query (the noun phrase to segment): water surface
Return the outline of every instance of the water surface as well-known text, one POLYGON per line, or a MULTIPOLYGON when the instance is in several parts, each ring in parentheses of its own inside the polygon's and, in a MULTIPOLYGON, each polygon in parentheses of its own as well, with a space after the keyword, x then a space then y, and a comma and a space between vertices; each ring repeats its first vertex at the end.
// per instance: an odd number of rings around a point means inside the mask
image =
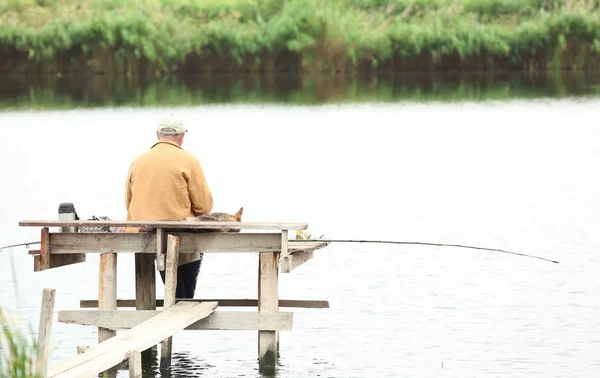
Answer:
MULTIPOLYGON (((81 218, 103 215, 124 219, 124 182, 130 161, 154 142, 154 127, 162 115, 172 111, 183 117, 190 131, 183 147, 199 157, 215 196, 215 210, 232 212, 243 206, 246 221, 307 221, 310 233, 332 237, 468 244, 534 254, 557 259, 560 264, 497 253, 452 248, 363 244, 331 244, 295 272, 280 275, 280 299, 329 299, 330 309, 294 309, 294 330, 282 332, 279 377, 569 377, 594 378, 600 375, 600 306, 598 301, 600 258, 600 182, 595 174, 600 157, 597 109, 600 103, 595 97, 550 98, 447 102, 410 102, 288 106, 277 104, 183 104, 167 107, 140 107, 137 99, 116 108, 45 110, 12 110, 0 114, 0 170, 2 194, 0 205, 0 246, 39 239, 39 229, 17 227, 20 219, 56 219, 59 202, 74 202, 81 218)), ((48 287, 57 289, 56 310, 78 309, 79 300, 97 297, 98 257, 90 254, 86 263, 35 273, 25 248, 0 252, 0 304, 19 312, 20 325, 37 327, 42 289, 48 287), (16 266, 16 278, 10 271, 11 260, 16 266), (18 283, 18 297, 12 283, 18 283)), ((174 338, 173 376, 232 377, 257 377, 257 331, 201 331, 178 333, 174 338)), ((206 255, 195 297, 256 298, 257 254, 206 255)), ((54 347, 51 363, 76 353, 76 346, 96 343, 95 328, 54 322, 52 340, 54 347)), ((133 256, 118 256, 118 298, 134 298, 133 256)), ((157 276, 158 298, 163 298, 164 287, 157 276)), ((148 366, 146 376, 159 376, 148 366)), ((128 377, 126 369, 117 376, 128 377)))

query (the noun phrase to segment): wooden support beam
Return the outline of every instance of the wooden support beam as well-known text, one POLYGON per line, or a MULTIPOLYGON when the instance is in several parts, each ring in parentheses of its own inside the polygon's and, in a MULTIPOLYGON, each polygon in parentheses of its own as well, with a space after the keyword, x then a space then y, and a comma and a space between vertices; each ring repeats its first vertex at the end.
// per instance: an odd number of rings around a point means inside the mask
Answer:
MULTIPOLYGON (((258 287, 258 311, 268 313, 278 312, 278 277, 280 253, 260 253, 259 258, 258 287)), ((278 350, 278 335, 277 331, 258 331, 259 370, 264 371, 273 371, 276 365, 278 350)), ((287 252, 287 231, 283 231, 280 237, 280 250, 287 252)))
MULTIPOLYGON (((98 310, 117 310, 117 301, 116 297, 117 291, 117 254, 108 252, 100 255, 99 268, 98 291, 98 310)), ((116 331, 100 327, 98 329, 98 342, 100 343, 105 341, 112 337, 116 336, 116 331)))
MULTIPOLYGON (((293 312, 262 313, 246 311, 215 311, 211 315, 188 326, 184 330, 223 330, 246 331, 259 331, 292 330, 293 320, 293 312)), ((58 321, 62 323, 101 327, 109 329, 129 329, 159 314, 162 310, 140 310, 136 311, 122 310, 105 311, 91 310, 64 310, 58 312, 58 321)))
MULTIPOLYGON (((219 307, 258 307, 258 299, 177 299, 176 302, 184 301, 199 302, 218 302, 219 307)), ((329 308, 329 302, 324 300, 290 300, 280 299, 278 306, 280 308, 329 308)), ((136 308, 136 299, 117 299, 117 308, 136 308)), ((80 300, 80 308, 98 308, 98 300, 80 300)), ((155 308, 163 306, 163 300, 157 298, 155 308)))
POLYGON ((129 378, 142 378, 142 361, 141 352, 137 350, 132 350, 134 351, 129 352, 129 378))
POLYGON ((314 256, 314 250, 308 250, 304 252, 297 252, 292 254, 288 254, 282 261, 281 266, 281 273, 289 273, 313 258, 314 256))
POLYGON ((42 296, 38 336, 38 348, 36 362, 36 374, 42 378, 47 378, 47 368, 50 352, 50 341, 52 328, 54 308, 55 298, 55 289, 47 288, 43 290, 42 296))
MULTIPOLYGON (((167 245, 165 271, 165 288, 164 311, 175 305, 176 301, 177 274, 178 268, 179 251, 180 237, 169 234, 167 236, 167 245)), ((161 343, 161 348, 160 369, 165 370, 169 369, 171 365, 172 343, 172 337, 169 337, 161 343)))
POLYGON ((165 255, 167 243, 166 234, 163 229, 159 228, 156 233, 157 247, 157 255, 156 260, 157 264, 157 268, 160 272, 165 270, 165 255))
MULTIPOLYGON (((85 253, 100 253, 108 251, 119 253, 141 253, 153 255, 157 253, 157 234, 137 233, 49 233, 51 255, 68 254, 85 251, 85 253)), ((172 234, 180 237, 180 253, 185 254, 210 253, 226 253, 279 252, 281 246, 279 233, 223 233, 216 232, 212 233, 188 233, 172 234)))
POLYGON ((84 353, 73 356, 59 362, 49 367, 48 372, 48 378, 86 377, 93 376, 118 364, 127 359, 131 351, 141 351, 145 350, 203 318, 209 316, 217 307, 217 303, 199 303, 181 302, 128 330, 120 333, 116 336, 91 347, 84 353))
MULTIPOLYGON (((50 268, 50 248, 49 231, 48 227, 44 227, 41 231, 41 236, 39 266, 39 271, 46 270, 50 268)), ((34 260, 34 271, 38 271, 35 268, 35 257, 34 260)))
MULTIPOLYGON (((139 253, 135 253, 135 289, 136 293, 135 306, 136 310, 156 310, 156 271, 154 267, 154 256, 149 254, 139 253)), ((144 358, 151 358, 151 350, 146 351, 142 351, 144 358)))

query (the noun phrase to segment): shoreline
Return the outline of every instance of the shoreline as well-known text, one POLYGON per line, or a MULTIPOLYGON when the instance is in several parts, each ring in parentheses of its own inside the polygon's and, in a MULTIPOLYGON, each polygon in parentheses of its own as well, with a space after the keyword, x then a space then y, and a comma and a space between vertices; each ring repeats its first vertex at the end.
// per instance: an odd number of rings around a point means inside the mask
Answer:
POLYGON ((316 0, 218 0, 207 2, 188 0, 163 5, 161 1, 109 0, 89 0, 77 5, 48 0, 41 6, 32 0, 15 0, 0 19, 4 29, 0 34, 0 74, 63 74, 144 75, 156 77, 168 75, 225 73, 317 73, 496 72, 518 71, 535 72, 600 70, 600 6, 589 0, 565 0, 563 6, 554 8, 539 0, 354 0, 321 2, 316 0))
POLYGON ((288 74, 252 75, 247 74, 227 75, 196 75, 150 78, 143 76, 66 75, 61 77, 43 77, 27 75, 0 76, 0 111, 35 109, 63 109, 108 107, 125 108, 182 106, 220 105, 224 104, 251 105, 259 104, 320 106, 326 104, 394 103, 460 102, 497 100, 567 98, 600 98, 600 73, 569 72, 560 74, 480 74, 440 75, 418 74, 338 75, 292 75, 288 74))

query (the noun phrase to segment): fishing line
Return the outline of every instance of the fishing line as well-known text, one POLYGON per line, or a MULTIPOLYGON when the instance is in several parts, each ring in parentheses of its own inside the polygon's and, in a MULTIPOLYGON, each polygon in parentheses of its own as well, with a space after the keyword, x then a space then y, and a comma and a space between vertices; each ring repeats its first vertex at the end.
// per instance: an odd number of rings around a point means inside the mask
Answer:
POLYGON ((393 241, 381 240, 369 240, 347 239, 293 239, 288 241, 288 243, 299 242, 323 242, 354 243, 371 243, 392 244, 415 245, 422 245, 444 247, 455 247, 490 251, 511 254, 524 257, 528 257, 542 260, 558 264, 558 261, 538 256, 521 253, 513 252, 505 250, 457 244, 434 243, 420 242, 393 241))

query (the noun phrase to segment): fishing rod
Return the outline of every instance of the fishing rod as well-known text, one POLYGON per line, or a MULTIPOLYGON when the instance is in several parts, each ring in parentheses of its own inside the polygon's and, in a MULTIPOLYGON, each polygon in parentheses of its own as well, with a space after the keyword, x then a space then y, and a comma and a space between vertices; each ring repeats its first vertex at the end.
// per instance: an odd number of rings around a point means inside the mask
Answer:
POLYGON ((513 252, 505 250, 457 244, 434 243, 420 242, 397 241, 377 240, 342 239, 293 239, 288 241, 288 243, 299 242, 324 242, 331 243, 329 242, 346 243, 370 243, 391 244, 414 245, 422 245, 444 247, 455 247, 498 252, 538 259, 558 264, 558 261, 538 256, 521 253, 513 252))
POLYGON ((8 249, 9 248, 21 246, 25 246, 25 248, 29 249, 29 246, 33 244, 40 244, 40 242, 39 241, 35 241, 33 242, 16 244, 12 245, 8 245, 0 248, 0 250, 8 249))
MULTIPOLYGON (((419 245, 445 247, 454 247, 497 252, 532 258, 538 259, 558 264, 558 261, 538 256, 498 249, 457 244, 438 243, 418 242, 399 241, 377 240, 346 239, 292 239, 287 242, 289 243, 300 242, 325 242, 329 243, 333 242, 340 243, 371 243, 386 244, 409 245, 419 245)), ((41 244, 37 241, 33 242, 16 244, 1 247, 0 250, 21 246, 25 246, 28 250, 31 244, 41 244)))

